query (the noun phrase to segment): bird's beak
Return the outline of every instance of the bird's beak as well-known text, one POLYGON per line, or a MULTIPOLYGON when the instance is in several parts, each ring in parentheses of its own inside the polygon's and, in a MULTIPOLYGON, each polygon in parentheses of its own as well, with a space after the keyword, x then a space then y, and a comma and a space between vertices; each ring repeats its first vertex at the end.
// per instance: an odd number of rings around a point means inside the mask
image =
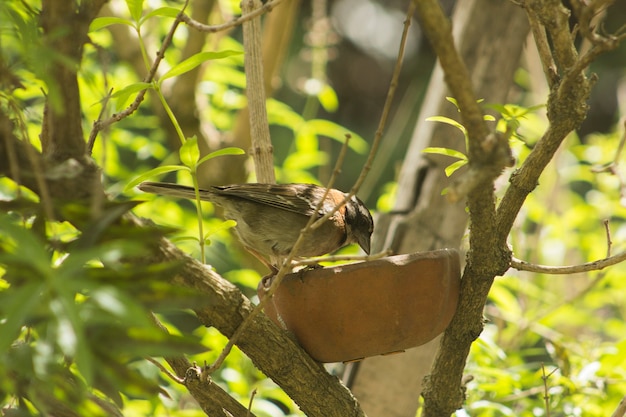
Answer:
POLYGON ((370 254, 370 236, 362 235, 358 235, 357 238, 357 242, 364 252, 368 255, 370 254))

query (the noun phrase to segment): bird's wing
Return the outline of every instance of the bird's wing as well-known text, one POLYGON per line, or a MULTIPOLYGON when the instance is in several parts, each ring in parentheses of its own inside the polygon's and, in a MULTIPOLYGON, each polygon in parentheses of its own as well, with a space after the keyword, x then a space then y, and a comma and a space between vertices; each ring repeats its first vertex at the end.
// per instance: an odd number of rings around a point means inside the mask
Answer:
MULTIPOLYGON (((312 215, 317 204, 324 194, 325 188, 311 184, 274 184, 248 183, 223 186, 218 186, 212 187, 213 191, 219 195, 223 195, 234 196, 292 212, 309 216, 312 215)), ((326 209, 322 206, 321 212, 326 209)))

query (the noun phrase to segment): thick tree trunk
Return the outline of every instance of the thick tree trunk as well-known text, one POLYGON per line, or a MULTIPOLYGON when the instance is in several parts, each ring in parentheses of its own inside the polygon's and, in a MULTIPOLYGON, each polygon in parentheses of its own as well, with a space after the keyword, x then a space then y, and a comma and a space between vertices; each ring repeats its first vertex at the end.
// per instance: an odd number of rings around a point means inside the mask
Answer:
MULTIPOLYGON (((437 66, 432 77, 400 176, 395 210, 398 214, 379 220, 377 227, 388 232, 383 236, 376 236, 374 244, 377 248, 390 247, 398 254, 448 247, 458 248, 467 226, 467 218, 464 202, 451 204, 440 194, 450 183, 444 172, 445 167, 452 162, 450 158, 421 153, 424 148, 430 146, 456 149, 465 153, 465 144, 461 132, 451 126, 425 121, 428 116, 442 115, 459 120, 455 107, 445 99, 447 93, 442 70, 437 66)), ((453 20, 454 35, 459 49, 472 76, 473 84, 478 96, 488 102, 504 102, 507 98, 529 29, 525 12, 511 3, 492 0, 460 0, 455 9, 453 20)), ((423 379, 428 373, 437 348, 439 339, 432 342, 399 355, 369 358, 357 365, 352 378, 351 389, 369 416, 405 417, 415 416, 423 379)))

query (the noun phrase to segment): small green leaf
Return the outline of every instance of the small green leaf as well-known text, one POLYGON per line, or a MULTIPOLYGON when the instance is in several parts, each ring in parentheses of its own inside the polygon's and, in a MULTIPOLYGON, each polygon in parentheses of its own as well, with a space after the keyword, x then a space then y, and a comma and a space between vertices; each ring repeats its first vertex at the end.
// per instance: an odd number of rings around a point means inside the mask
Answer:
POLYGON ((328 155, 326 152, 316 151, 309 151, 305 152, 298 152, 292 153, 286 157, 282 167, 286 170, 304 170, 325 165, 328 161, 328 155))
POLYGON ((198 161, 196 167, 207 161, 214 158, 219 156, 234 155, 241 155, 246 153, 243 149, 235 147, 227 147, 210 153, 202 158, 198 161))
POLYGON ((21 328, 26 324, 37 307, 41 302, 41 298, 46 289, 42 283, 32 282, 11 291, 11 297, 1 297, 3 306, 2 313, 5 318, 0 325, 0 351, 5 352, 11 345, 18 336, 21 328))
POLYGON ((324 109, 326 111, 330 113, 334 113, 338 108, 339 103, 337 95, 334 89, 328 84, 324 84, 317 95, 317 98, 324 109))
POLYGON ((457 100, 453 97, 446 97, 446 100, 453 104, 457 109, 458 111, 459 109, 459 108, 457 100))
POLYGON ((143 10, 143 0, 126 0, 126 3, 132 18, 135 22, 139 22, 140 21, 143 10))
POLYGON ((145 173, 140 175, 132 180, 124 187, 124 192, 128 191, 136 186, 142 182, 147 180, 151 178, 165 173, 180 170, 189 170, 187 167, 179 165, 169 165, 165 166, 161 166, 153 169, 145 173))
POLYGON ((154 88, 154 86, 150 83, 142 82, 138 82, 126 86, 120 90, 114 92, 111 96, 112 98, 116 98, 116 109, 119 110, 123 108, 131 95, 147 89, 154 88))
POLYGON ((230 229, 236 227, 237 223, 235 220, 226 220, 216 227, 212 228, 206 232, 204 238, 205 242, 209 240, 208 238, 212 235, 222 231, 230 229))
POLYGON ((427 153, 444 155, 457 158, 463 160, 467 160, 467 156, 461 152, 453 149, 440 147, 427 147, 421 152, 427 153))
POLYGON ((302 127, 305 122, 304 118, 300 114, 296 112, 288 105, 271 98, 267 100, 267 106, 268 120, 270 124, 283 126, 292 130, 295 132, 302 127))
POLYGON ((194 236, 181 236, 177 237, 173 237, 169 239, 174 243, 184 242, 186 241, 199 242, 199 241, 198 237, 194 236))
POLYGON ((201 64, 209 60, 224 58, 235 55, 241 55, 242 51, 224 50, 226 51, 214 52, 201 52, 196 54, 174 66, 161 77, 160 81, 183 74, 195 68, 201 64))
POLYGON ((99 17, 94 19, 91 23, 89 27, 89 32, 93 32, 112 25, 117 24, 121 24, 130 26, 134 26, 132 21, 123 18, 117 17, 99 17))
POLYGON ((348 133, 351 137, 348 143, 348 147, 359 154, 364 154, 368 148, 368 144, 361 136, 356 133, 328 120, 320 119, 314 119, 305 122, 303 126, 304 132, 313 133, 318 136, 325 136, 336 140, 342 143, 345 141, 346 135, 348 133))
POLYGON ((451 164, 447 167, 445 169, 445 173, 447 177, 451 176, 454 172, 467 164, 469 162, 466 160, 460 160, 451 164))
POLYGON ((494 116, 487 114, 483 116, 483 119, 486 121, 494 121, 496 120, 494 116))
POLYGON ((444 116, 434 116, 426 118, 426 122, 427 121, 439 122, 451 125, 457 128, 462 131, 465 136, 467 133, 465 127, 461 124, 455 120, 444 116))
POLYGON ((194 136, 185 140, 185 141, 179 150, 179 156, 182 163, 193 171, 196 167, 200 154, 198 147, 197 138, 194 134, 194 136))
POLYGON ((43 277, 51 272, 49 255, 46 249, 46 245, 38 237, 34 232, 16 225, 9 215, 2 215, 0 218, 0 263, 4 260, 15 265, 19 264, 26 265, 30 268, 39 272, 43 277), (28 247, 28 251, 23 249, 28 247))
POLYGON ((180 10, 172 7, 160 7, 150 12, 146 15, 142 17, 139 23, 140 26, 147 20, 152 17, 157 17, 155 16, 164 17, 177 18, 178 14, 179 14, 180 10))

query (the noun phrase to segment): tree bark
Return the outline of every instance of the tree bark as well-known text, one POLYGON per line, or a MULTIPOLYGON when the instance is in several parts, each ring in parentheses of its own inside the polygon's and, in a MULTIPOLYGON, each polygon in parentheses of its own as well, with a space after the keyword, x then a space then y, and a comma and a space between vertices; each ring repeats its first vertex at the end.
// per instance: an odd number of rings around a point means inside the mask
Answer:
MULTIPOLYGON (((428 117, 438 115, 458 119, 458 111, 445 98, 448 94, 441 66, 437 66, 432 77, 399 178, 398 195, 393 215, 378 221, 377 229, 387 229, 384 235, 375 235, 374 246, 379 249, 391 247, 397 254, 448 247, 459 248, 467 226, 467 216, 464 202, 450 204, 440 192, 451 184, 450 179, 445 176, 444 169, 453 160, 443 156, 421 153, 428 146, 451 148, 466 153, 462 132, 448 125, 424 121, 428 117)), ((459 50, 471 75, 473 86, 479 97, 489 102, 505 102, 510 89, 528 31, 528 24, 524 11, 511 3, 488 0, 470 0, 457 3, 452 20, 454 35, 459 50)), ((423 377, 428 374, 439 343, 439 339, 399 355, 369 358, 359 364, 351 388, 366 413, 375 416, 413 416, 417 412, 423 377)))

